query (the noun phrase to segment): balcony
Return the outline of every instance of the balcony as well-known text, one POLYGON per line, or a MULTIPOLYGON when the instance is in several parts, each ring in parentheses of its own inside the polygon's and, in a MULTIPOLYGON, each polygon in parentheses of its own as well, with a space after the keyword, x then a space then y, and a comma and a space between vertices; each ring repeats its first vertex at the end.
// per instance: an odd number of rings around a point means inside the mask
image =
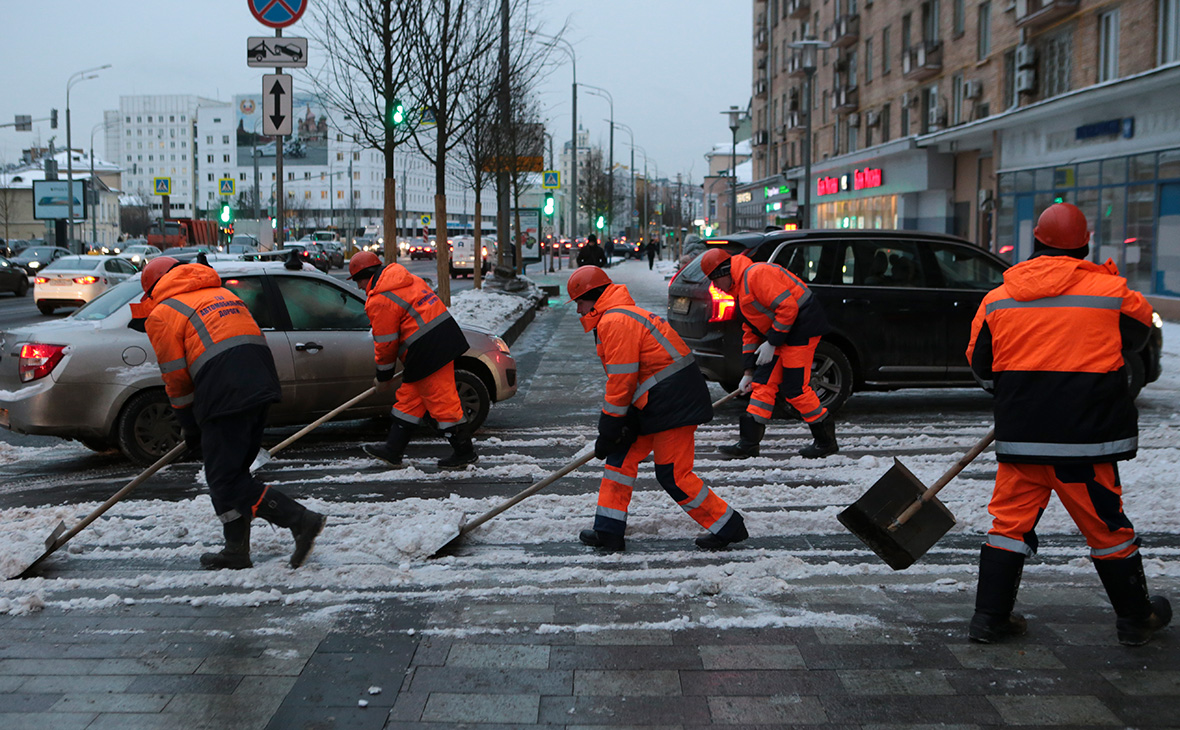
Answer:
POLYGON ((764 25, 760 25, 760 26, 754 35, 754 46, 756 50, 766 50, 768 42, 769 33, 764 25))
POLYGON ((836 87, 832 92, 831 101, 833 111, 843 114, 856 111, 859 107, 859 91, 857 87, 850 87, 845 85, 836 87))
POLYGON ((806 71, 803 65, 803 57, 801 52, 797 51, 788 56, 786 67, 788 77, 798 78, 806 76, 806 71))
POLYGON ((1037 28, 1054 22, 1072 13, 1076 12, 1079 8, 1079 0, 1015 0, 1015 20, 1017 28, 1037 28))
POLYGON ((939 75, 942 70, 942 59, 943 51, 941 42, 923 42, 911 47, 903 56, 903 75, 907 80, 920 81, 939 75))
POLYGON ((791 130, 801 129, 804 127, 805 121, 803 114, 794 110, 788 114, 786 118, 786 129, 791 130))
POLYGON ((786 0, 787 10, 789 17, 797 19, 803 19, 810 15, 810 0, 786 0))
POLYGON ((789 89, 787 102, 786 111, 791 112, 795 112, 799 111, 801 94, 799 87, 793 87, 789 89))
POLYGON ((850 46, 854 44, 859 40, 860 24, 859 14, 847 14, 838 17, 834 23, 829 27, 829 33, 832 45, 839 48, 850 46))
POLYGON ((754 96, 761 99, 767 95, 768 85, 766 79, 759 79, 753 83, 754 96))

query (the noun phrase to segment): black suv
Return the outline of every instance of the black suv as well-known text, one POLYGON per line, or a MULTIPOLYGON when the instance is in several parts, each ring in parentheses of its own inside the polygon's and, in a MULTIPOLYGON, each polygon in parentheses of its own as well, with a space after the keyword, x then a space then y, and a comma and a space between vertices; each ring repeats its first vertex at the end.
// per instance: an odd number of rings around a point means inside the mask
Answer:
MULTIPOLYGON (((814 359, 811 384, 824 405, 837 411, 854 391, 925 387, 977 386, 965 357, 971 322, 984 295, 1000 284, 1008 262, 960 238, 915 231, 854 230, 811 230, 788 232, 736 234, 725 239, 705 241, 707 246, 745 254, 756 262, 771 261, 787 269, 806 282, 823 304, 833 330, 822 339, 814 359)), ((714 288, 700 269, 700 255, 675 275, 669 286, 668 321, 691 348, 706 377, 733 391, 742 375, 740 315, 732 298, 714 288)), ((1124 353, 1132 392, 1159 378, 1162 330, 1157 320, 1147 347, 1140 353, 1124 353)))

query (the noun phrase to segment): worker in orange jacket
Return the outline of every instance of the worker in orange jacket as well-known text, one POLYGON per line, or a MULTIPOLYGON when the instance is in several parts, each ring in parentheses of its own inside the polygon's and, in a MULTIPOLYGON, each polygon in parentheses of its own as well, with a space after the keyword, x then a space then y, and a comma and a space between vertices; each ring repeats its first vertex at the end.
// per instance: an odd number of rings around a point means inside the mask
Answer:
POLYGON ((997 472, 995 488, 988 509, 994 519, 981 553, 975 612, 969 627, 970 640, 988 643, 1024 633, 1027 621, 1013 610, 1025 558, 1037 552, 1035 526, 1054 491, 1087 539, 1092 559, 1115 612, 1117 639, 1124 645, 1142 645, 1171 619, 1169 600, 1148 594, 1139 547, 1140 540, 1124 511, 1117 461, 1135 457, 1137 446, 1137 412, 1128 391, 1123 352, 1141 350, 1149 337, 1153 311, 1143 295, 1128 288, 1112 261, 1102 265, 1087 261, 1089 231, 1084 215, 1073 205, 1062 203, 1049 206, 1037 220, 1033 257, 1006 270, 1003 284, 987 294, 975 316, 966 354, 976 378, 994 396, 997 472))
POLYGON ((292 531, 296 546, 288 564, 295 569, 304 563, 327 520, 276 489, 263 484, 250 473, 250 466, 259 452, 269 404, 280 401, 280 386, 274 362, 262 332, 240 298, 221 286, 221 279, 211 267, 201 264, 182 264, 172 257, 158 257, 147 264, 140 278, 145 297, 133 307, 134 327, 146 331, 156 355, 166 391, 190 449, 202 453, 206 477, 215 511, 223 526, 225 545, 220 552, 201 555, 200 562, 207 569, 240 569, 250 567, 250 521, 256 516, 292 531))
POLYGON ((662 318, 636 306, 625 286, 614 284, 605 271, 595 266, 582 266, 571 274, 566 289, 576 305, 585 331, 595 333, 597 353, 606 371, 607 381, 594 455, 605 460, 594 526, 578 535, 582 543, 606 551, 624 551, 628 510, 640 463, 654 452, 656 479, 669 495, 706 531, 694 541, 700 549, 719 550, 749 537, 742 516, 704 484, 693 471, 695 427, 711 420, 713 414, 706 383, 687 345, 662 318))
POLYGON ((399 468, 413 431, 428 413, 446 435, 454 451, 436 463, 440 469, 462 469, 478 460, 455 383, 454 361, 469 348, 462 331, 438 296, 425 281, 396 262, 382 268, 380 259, 372 252, 362 251, 353 256, 349 263, 350 276, 367 295, 365 310, 372 324, 376 367, 375 385, 380 392, 392 388, 397 362, 403 362, 402 380, 392 412, 394 422, 384 445, 365 445, 365 452, 399 468))
POLYGON ((721 248, 711 248, 701 259, 701 269, 716 288, 735 296, 743 319, 743 363, 745 372, 739 384, 740 391, 751 395, 747 409, 739 421, 739 440, 736 444, 719 447, 720 452, 733 458, 759 456, 759 447, 780 392, 808 425, 814 441, 799 451, 804 458, 821 458, 838 452, 834 419, 810 386, 811 367, 817 345, 830 327, 822 306, 804 282, 785 269, 773 263, 755 263, 745 255, 733 255, 721 248))

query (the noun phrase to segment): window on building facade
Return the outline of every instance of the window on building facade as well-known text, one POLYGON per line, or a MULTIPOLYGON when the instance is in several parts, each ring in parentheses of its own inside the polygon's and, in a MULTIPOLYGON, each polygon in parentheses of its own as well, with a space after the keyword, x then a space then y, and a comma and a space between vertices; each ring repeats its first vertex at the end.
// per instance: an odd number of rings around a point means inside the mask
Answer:
POLYGON ((1015 90, 1016 62, 1014 49, 1004 52, 1003 87, 1003 95, 1001 100, 1002 108, 1007 109, 1014 107, 1018 104, 1017 92, 1015 90))
POLYGON ((343 199, 343 190, 337 190, 336 193, 336 198, 339 199, 343 199))
POLYGON ((223 135, 223 139, 222 143, 225 144, 229 144, 230 139, 228 135, 223 135))
POLYGON ((847 126, 847 152, 851 153, 859 150, 859 124, 855 124, 849 123, 847 126))
POLYGON ((871 37, 865 40, 865 49, 864 80, 865 84, 871 83, 873 79, 873 40, 871 37))
POLYGON ((962 73, 956 73, 952 78, 952 94, 951 125, 957 125, 963 123, 963 91, 964 81, 962 73))
POLYGON ((244 182, 247 178, 246 173, 239 173, 239 179, 244 182))
POLYGON ((857 52, 854 49, 847 54, 848 69, 847 74, 849 88, 856 88, 858 85, 858 59, 857 52))
POLYGON ((359 151, 355 151, 351 154, 353 154, 353 160, 356 161, 360 161, 361 157, 361 155, 359 151))
POLYGON ((1180 0, 1159 0, 1158 25, 1159 45, 1158 60, 1160 64, 1171 63, 1180 60, 1180 0))
POLYGON ((882 108, 880 114, 879 128, 880 132, 880 143, 887 143, 890 139, 890 118, 891 104, 885 104, 882 108))
POLYGON ((1115 9, 1099 14, 1097 26, 1098 30, 1098 82, 1110 81, 1118 78, 1119 44, 1119 9, 1115 9))
POLYGON ((211 172, 207 177, 209 182, 213 182, 214 180, 214 176, 211 172))
POLYGON ((903 58, 909 52, 911 44, 911 33, 912 15, 908 13, 902 16, 901 35, 901 53, 903 58))
POLYGON ((336 160, 338 161, 342 161, 343 159, 343 152, 337 152, 336 155, 336 160))
POLYGON ((978 9, 978 32, 977 55, 978 60, 984 60, 990 55, 992 38, 991 37, 991 1, 980 2, 978 9))
POLYGON ((207 161, 208 163, 212 163, 214 160, 214 156, 212 155, 207 155, 207 161))
POLYGON ((210 134, 206 139, 208 145, 209 144, 213 144, 213 138, 210 134))
POLYGON ((1072 29, 1067 29, 1057 34, 1046 38, 1043 44, 1042 58, 1043 78, 1041 82, 1042 97, 1052 97, 1069 91, 1071 87, 1072 55, 1072 29))
POLYGON ((226 154, 228 155, 223 155, 223 161, 227 163, 230 162, 230 155, 226 154))
POLYGON ((910 108, 907 104, 902 104, 900 112, 899 124, 900 122, 899 133, 899 137, 905 137, 909 135, 910 121, 910 108))
POLYGON ((933 43, 937 43, 940 37, 940 5, 939 0, 928 0, 922 4, 923 41, 928 44, 933 43))
POLYGON ((953 6, 953 32, 955 36, 961 36, 965 31, 965 0, 952 0, 953 6))

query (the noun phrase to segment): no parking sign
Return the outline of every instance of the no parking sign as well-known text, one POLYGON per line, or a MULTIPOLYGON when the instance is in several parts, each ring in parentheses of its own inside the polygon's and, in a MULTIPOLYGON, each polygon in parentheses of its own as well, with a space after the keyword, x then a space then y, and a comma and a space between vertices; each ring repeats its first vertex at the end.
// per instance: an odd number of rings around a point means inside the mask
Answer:
POLYGON ((253 15, 260 23, 276 29, 288 26, 298 21, 305 11, 309 0, 248 0, 249 7, 253 15))

